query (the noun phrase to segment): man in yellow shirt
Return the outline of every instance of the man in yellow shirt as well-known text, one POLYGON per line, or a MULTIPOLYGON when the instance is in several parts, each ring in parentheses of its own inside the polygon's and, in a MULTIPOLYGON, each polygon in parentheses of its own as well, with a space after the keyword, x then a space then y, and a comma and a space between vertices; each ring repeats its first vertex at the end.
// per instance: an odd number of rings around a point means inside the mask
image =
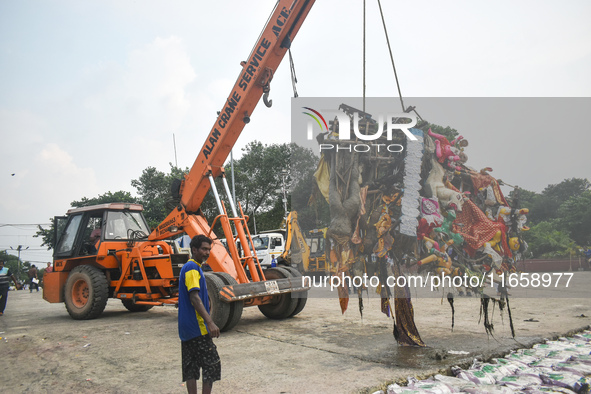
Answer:
POLYGON ((197 393, 197 381, 200 377, 200 369, 203 374, 203 394, 211 393, 213 382, 221 379, 221 364, 217 349, 211 338, 219 338, 220 330, 213 321, 210 315, 210 307, 205 278, 201 265, 208 259, 211 249, 212 240, 204 235, 198 235, 193 238, 190 243, 192 258, 182 267, 179 279, 179 301, 178 326, 182 349, 182 369, 183 379, 186 383, 189 394, 197 393))

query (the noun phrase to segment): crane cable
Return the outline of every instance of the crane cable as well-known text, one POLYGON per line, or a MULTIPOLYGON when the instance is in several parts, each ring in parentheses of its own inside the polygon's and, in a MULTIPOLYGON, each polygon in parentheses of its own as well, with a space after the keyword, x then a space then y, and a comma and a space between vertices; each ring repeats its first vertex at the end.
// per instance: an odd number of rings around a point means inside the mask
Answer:
MULTIPOLYGON (((389 52, 392 65, 397 87, 401 105, 403 112, 408 113, 412 111, 422 120, 421 116, 418 113, 415 108, 416 107, 410 106, 405 109, 405 107, 398 77, 392 52, 388 34, 384 16, 380 0, 377 1, 379 8, 385 35, 389 52)), ((364 28, 364 35, 365 33, 365 26, 364 28)), ((364 46, 365 44, 365 37, 364 39, 364 46)), ((365 63, 365 56, 364 61, 365 63)))
POLYGON ((366 98, 366 0, 364 0, 363 3, 363 109, 362 107, 363 112, 366 112, 365 100, 366 98))
POLYGON ((297 98, 298 96, 296 85, 297 83, 297 78, 295 69, 295 65, 292 57, 291 50, 292 49, 288 49, 291 76, 293 92, 294 92, 294 97, 297 98))
MULTIPOLYGON (((395 65, 385 21, 383 12, 380 0, 377 0, 379 7, 384 30, 389 52, 393 69, 398 91, 403 112, 409 112, 413 111, 422 121, 422 118, 412 105, 405 109, 403 99, 395 65)), ((364 0, 363 5, 363 80, 363 112, 365 112, 366 88, 366 0, 364 0)), ((290 65, 290 70, 294 97, 298 97, 296 85, 297 83, 297 78, 295 70, 295 66, 290 49, 288 50, 290 65)))
POLYGON ((392 52, 388 34, 386 25, 382 8, 380 0, 377 0, 383 25, 388 48, 390 56, 393 69, 396 82, 400 100, 403 112, 405 108, 403 101, 403 99, 399 82, 392 52))

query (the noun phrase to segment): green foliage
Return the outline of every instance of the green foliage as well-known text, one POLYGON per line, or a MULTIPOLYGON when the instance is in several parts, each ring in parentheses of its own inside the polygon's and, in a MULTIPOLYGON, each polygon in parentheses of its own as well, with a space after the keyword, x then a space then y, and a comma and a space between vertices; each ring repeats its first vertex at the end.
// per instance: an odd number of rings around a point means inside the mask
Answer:
POLYGON ((55 234, 54 230, 53 217, 48 220, 52 223, 49 228, 46 229, 39 225, 37 230, 33 237, 38 238, 40 237, 42 240, 41 246, 46 246, 48 251, 54 248, 56 242, 54 234, 55 234))
POLYGON ((454 129, 450 127, 449 126, 445 127, 439 125, 428 123, 425 125, 420 125, 420 128, 425 132, 423 133, 427 133, 430 128, 433 133, 444 135, 450 142, 456 138, 459 134, 456 129, 454 129))
MULTIPOLYGON (((535 192, 529 191, 521 188, 516 191, 512 190, 507 197, 509 201, 511 201, 514 206, 521 208, 526 208, 531 210, 535 200, 539 195, 535 192)), ((533 222, 530 215, 528 215, 528 221, 533 222)))
MULTIPOLYGON (((256 224, 258 232, 268 230, 277 229, 281 227, 283 223, 284 219, 284 207, 282 199, 277 199, 272 209, 266 211, 261 213, 256 216, 256 224)), ((290 208, 289 203, 288 205, 288 211, 290 208)), ((253 230, 251 228, 251 233, 253 230)), ((252 220, 249 222, 253 222, 252 220)))
POLYGON ((587 179, 575 178, 570 178, 563 181, 558 184, 549 185, 539 194, 522 190, 519 192, 523 207, 530 209, 530 213, 527 219, 534 224, 554 219, 559 217, 559 209, 561 205, 571 198, 579 196, 591 186, 587 179))
POLYGON ((591 245, 591 191, 586 190, 577 196, 571 197, 560 205, 558 209, 558 217, 557 222, 559 227, 570 234, 570 236, 578 245, 591 245))
POLYGON ((136 203, 137 199, 128 192, 124 191, 118 191, 114 193, 109 191, 103 194, 93 198, 88 198, 84 197, 79 201, 72 201, 71 204, 72 208, 77 208, 94 205, 109 203, 121 202, 130 203, 136 203))
POLYGON ((241 203, 245 212, 255 214, 260 210, 266 211, 272 209, 278 196, 276 190, 281 188, 281 171, 289 169, 289 147, 285 144, 280 145, 274 144, 269 146, 257 141, 253 141, 243 148, 244 153, 242 157, 234 163, 234 168, 236 179, 236 197, 241 203))
MULTIPOLYGON (((310 198, 310 192, 315 185, 312 181, 317 159, 311 150, 303 148, 295 144, 277 144, 267 145, 255 140, 243 149, 244 153, 242 157, 234 163, 236 194, 237 200, 241 203, 245 213, 250 216, 249 229, 254 233, 254 220, 252 216, 256 217, 257 232, 279 228, 285 216, 281 188, 284 180, 287 192, 288 211, 292 209, 294 195, 299 196, 298 205, 298 215, 300 216, 299 208, 307 206, 300 201, 310 198), (285 176, 281 175, 283 170, 286 170, 285 176)), ((226 165, 226 173, 230 175, 230 168, 226 165)))
MULTIPOLYGON (((139 178, 131 181, 131 185, 135 188, 138 195, 137 202, 141 204, 144 208, 143 214, 147 221, 150 228, 154 228, 162 222, 174 208, 178 202, 173 200, 171 188, 174 180, 183 180, 185 176, 190 170, 189 168, 182 169, 169 163, 171 170, 167 173, 160 171, 153 167, 149 167, 143 170, 139 178)), ((212 219, 218 214, 216 203, 210 192, 204 200, 200 208, 205 216, 212 219)), ((221 182, 217 182, 218 190, 221 190, 221 182)))
POLYGON ((531 230, 524 234, 525 239, 529 246, 529 251, 536 257, 563 257, 575 252, 582 246, 591 246, 591 193, 589 189, 591 185, 587 179, 575 178, 569 178, 557 184, 548 185, 541 193, 537 193, 521 189, 516 192, 510 192, 509 197, 515 206, 529 209, 528 220, 531 230))
POLYGON ((574 242, 566 232, 558 230, 555 221, 545 221, 533 226, 530 230, 525 233, 524 237, 529 246, 530 250, 534 255, 534 257, 545 257, 547 258, 554 257, 569 256, 569 248, 573 246, 574 242))
POLYGON ((171 199, 170 187, 173 180, 180 171, 170 164, 171 170, 169 174, 159 171, 154 167, 149 167, 143 170, 139 178, 131 181, 131 185, 135 188, 139 196, 138 201, 143 205, 144 209, 143 213, 151 229, 155 227, 171 212, 172 206, 166 203, 171 199))
POLYGON ((566 179, 559 184, 551 185, 547 186, 542 193, 542 194, 555 199, 559 201, 563 201, 573 196, 577 196, 588 190, 591 186, 591 185, 587 179, 575 178, 566 179))
POLYGON ((509 197, 514 199, 518 198, 519 206, 530 210, 528 220, 531 224, 531 230, 525 233, 525 239, 534 257, 560 257, 569 256, 583 246, 589 246, 591 242, 591 193, 589 189, 591 185, 587 179, 575 178, 569 178, 557 184, 549 185, 540 193, 520 189, 518 193, 511 193, 509 197))

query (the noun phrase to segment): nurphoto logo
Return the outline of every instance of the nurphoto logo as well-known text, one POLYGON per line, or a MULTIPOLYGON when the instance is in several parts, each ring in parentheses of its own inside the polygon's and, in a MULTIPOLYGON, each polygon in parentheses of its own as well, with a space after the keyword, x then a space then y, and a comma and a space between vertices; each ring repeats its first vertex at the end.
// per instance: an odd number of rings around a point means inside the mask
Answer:
POLYGON ((410 113, 394 114, 379 114, 376 121, 368 114, 356 111, 316 110, 310 107, 302 107, 305 111, 301 112, 309 117, 306 130, 308 140, 313 140, 315 129, 319 130, 320 134, 324 135, 324 140, 319 140, 319 146, 320 152, 333 150, 340 151, 369 152, 373 146, 378 152, 382 150, 394 153, 400 152, 404 149, 403 145, 394 143, 376 143, 386 133, 387 142, 393 141, 394 132, 402 131, 410 141, 417 141, 416 136, 409 130, 417 124, 416 116, 410 113), (348 141, 351 145, 330 144, 331 140, 343 142, 348 141), (339 126, 337 133, 334 125, 337 121, 339 126), (375 140, 375 143, 367 143, 375 140))

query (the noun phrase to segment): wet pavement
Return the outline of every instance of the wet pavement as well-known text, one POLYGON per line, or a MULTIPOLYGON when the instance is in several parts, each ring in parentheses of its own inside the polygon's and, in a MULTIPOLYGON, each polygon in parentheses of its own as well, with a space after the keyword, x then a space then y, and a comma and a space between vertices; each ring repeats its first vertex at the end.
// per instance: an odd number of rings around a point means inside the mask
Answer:
MULTIPOLYGON (((502 358, 512 350, 529 348, 545 339, 553 340, 591 326, 590 272, 576 272, 577 287, 572 289, 577 298, 511 297, 511 309, 516 335, 512 337, 507 313, 491 308, 490 320, 494 326, 493 335, 486 335, 480 315, 480 300, 473 297, 457 297, 454 302, 455 320, 453 331, 451 309, 444 290, 436 297, 423 297, 413 292, 413 306, 417 328, 427 348, 400 347, 393 338, 393 320, 381 312, 379 299, 364 292, 362 315, 357 299, 351 298, 347 311, 342 315, 337 297, 325 289, 323 294, 312 294, 304 310, 294 318, 281 321, 268 320, 255 308, 245 308, 242 319, 233 331, 224 333, 215 341, 222 360, 222 380, 214 385, 216 392, 297 393, 372 393, 393 383, 404 384, 410 376, 420 380, 439 374, 452 376, 451 366, 469 369, 475 358, 490 363, 491 358, 502 358)), ((109 300, 106 310, 97 320, 73 321, 62 304, 49 304, 42 300, 41 293, 10 292, 6 312, 0 319, 0 355, 0 369, 12 371, 3 377, 3 392, 29 392, 186 393, 180 374, 180 347, 177 331, 177 310, 172 307, 156 307, 146 313, 129 313, 118 300, 109 300)))

